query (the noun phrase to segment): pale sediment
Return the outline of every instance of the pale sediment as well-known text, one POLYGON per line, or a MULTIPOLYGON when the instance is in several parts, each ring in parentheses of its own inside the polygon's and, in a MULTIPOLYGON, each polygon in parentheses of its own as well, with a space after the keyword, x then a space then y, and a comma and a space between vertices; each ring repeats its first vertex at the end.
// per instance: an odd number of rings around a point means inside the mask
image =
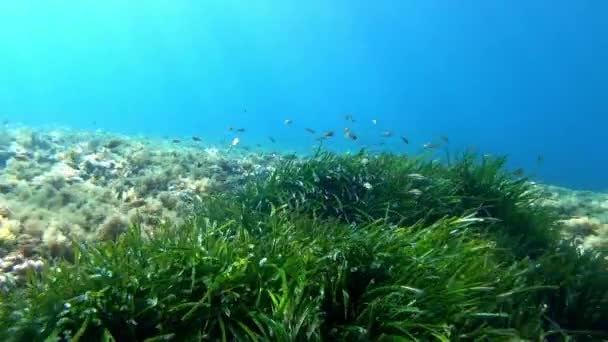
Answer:
POLYGON ((39 130, 25 128, 7 129, 0 130, 0 253, 1 283, 5 283, 12 274, 21 274, 23 269, 29 267, 39 268, 39 255, 61 256, 69 253, 68 238, 88 240, 111 239, 125 230, 131 222, 139 222, 146 230, 164 222, 178 223, 192 211, 197 201, 214 192, 232 189, 244 183, 247 179, 268 173, 278 156, 274 154, 245 153, 241 150, 232 150, 186 141, 177 144, 170 141, 129 137, 110 134, 59 129, 39 130))
POLYGON ((583 249, 608 249, 608 193, 585 191, 578 191, 550 185, 545 185, 549 197, 542 205, 556 208, 558 212, 562 217, 563 229, 563 235, 568 238, 575 238, 583 249))

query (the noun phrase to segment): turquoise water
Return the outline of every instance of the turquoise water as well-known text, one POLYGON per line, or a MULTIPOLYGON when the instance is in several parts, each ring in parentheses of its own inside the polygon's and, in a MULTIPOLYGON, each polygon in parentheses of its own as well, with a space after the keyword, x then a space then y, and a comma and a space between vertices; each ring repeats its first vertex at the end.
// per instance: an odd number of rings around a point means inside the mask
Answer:
POLYGON ((508 154, 513 167, 525 167, 542 181, 570 187, 597 190, 608 190, 607 132, 608 128, 608 24, 605 20, 608 1, 529 0, 525 1, 364 1, 354 0, 272 1, 268 0, 176 1, 22 1, 0 2, 0 117, 13 123, 35 126, 54 124, 132 134, 173 137, 197 135, 210 142, 230 142, 235 136, 226 127, 247 128, 240 136, 243 145, 259 143, 286 150, 307 151, 316 141, 304 128, 314 128, 318 134, 330 129, 337 133, 329 145, 344 150, 368 146, 395 151, 417 152, 425 142, 440 142, 437 136, 448 135, 452 151, 474 146, 483 152, 508 154), (342 129, 348 125, 359 137, 357 143, 343 137, 342 129), (384 139, 380 134, 390 128, 395 136, 384 139), (345 122, 345 114, 352 113, 356 123, 345 122), (537 165, 537 155, 543 155, 543 164, 537 165), (284 119, 293 119, 293 125, 284 125, 284 119), (410 145, 403 144, 401 136, 409 138, 410 145), (268 135, 277 141, 272 146, 268 135))

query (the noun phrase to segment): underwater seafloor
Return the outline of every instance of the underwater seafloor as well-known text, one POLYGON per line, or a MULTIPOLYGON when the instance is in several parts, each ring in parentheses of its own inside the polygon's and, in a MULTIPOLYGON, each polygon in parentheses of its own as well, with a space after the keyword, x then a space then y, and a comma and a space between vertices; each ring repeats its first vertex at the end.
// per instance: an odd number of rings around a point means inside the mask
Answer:
MULTIPOLYGON (((277 152, 249 152, 241 149, 207 145, 200 141, 176 141, 172 139, 152 139, 99 132, 64 129, 34 129, 22 128, 4 129, 0 134, 0 253, 1 258, 0 267, 4 273, 22 270, 38 249, 47 249, 51 256, 62 256, 68 243, 66 233, 77 239, 110 239, 124 230, 138 217, 148 229, 168 220, 178 224, 182 218, 192 213, 194 202, 211 193, 218 192, 244 184, 248 177, 266 174, 272 171, 274 163, 282 158, 277 152)), ((572 190, 561 187, 538 184, 547 190, 546 206, 555 207, 564 218, 564 234, 577 237, 584 248, 598 247, 608 242, 608 193, 572 190)))
MULTIPOLYGON (((25 281, 26 274, 43 269, 48 259, 69 256, 71 240, 113 240, 136 221, 145 230, 152 230, 165 222, 179 224, 196 210, 196 203, 211 195, 244 186, 248 179, 270 175, 276 163, 292 156, 274 152, 248 151, 238 147, 214 146, 198 139, 190 140, 155 139, 89 131, 65 129, 33 129, 24 127, 4 128, 0 133, 0 269, 0 287, 25 281)), ((555 208, 561 217, 563 237, 576 239, 582 250, 602 249, 608 246, 608 193, 577 191, 551 185, 535 184, 548 194, 542 205, 555 208)))
POLYGON ((69 244, 66 235, 78 240, 109 240, 124 231, 136 219, 148 229, 167 221, 178 224, 193 211, 193 204, 206 195, 242 185, 248 177, 264 174, 272 170, 272 164, 281 157, 274 153, 259 154, 246 152, 241 149, 222 149, 197 142, 177 142, 171 139, 146 139, 114 134, 64 129, 37 130, 24 127, 4 130, 0 134, 0 242, 0 267, 3 273, 25 271, 26 265, 39 265, 32 262, 42 252, 53 257, 64 255, 69 244))

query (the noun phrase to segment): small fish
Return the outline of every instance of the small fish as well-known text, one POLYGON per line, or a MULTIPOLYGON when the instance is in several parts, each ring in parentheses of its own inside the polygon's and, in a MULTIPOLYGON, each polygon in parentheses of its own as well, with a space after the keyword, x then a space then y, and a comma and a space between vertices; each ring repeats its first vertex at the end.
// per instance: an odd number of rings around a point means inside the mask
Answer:
POLYGON ((543 163, 544 159, 543 155, 540 155, 540 153, 537 157, 537 164, 539 165, 543 163))
POLYGON ((231 144, 231 146, 235 146, 239 144, 240 143, 240 139, 237 137, 235 138, 234 138, 231 144))
POLYGON ((410 178, 416 180, 425 180, 428 179, 424 176, 420 174, 416 173, 413 173, 406 175, 410 178))
POLYGON ((376 125, 377 124, 377 120, 374 119, 370 121, 373 123, 371 124, 376 125))
POLYGON ((370 190, 374 187, 368 182, 364 182, 366 183, 363 183, 363 187, 368 190, 370 190))
POLYGON ((418 189, 412 189, 407 192, 407 193, 411 194, 415 196, 419 196, 422 195, 422 191, 418 189))
POLYGON ((192 136, 192 140, 197 142, 201 141, 201 138, 197 136, 192 136))
POLYGON ((242 133, 246 131, 246 129, 244 128, 240 128, 236 129, 237 134, 238 133, 242 133))
POLYGON ((439 145, 437 144, 431 143, 427 143, 423 145, 424 148, 431 149, 435 149, 439 147, 439 145))
POLYGON ((445 143, 449 143, 449 140, 447 136, 443 135, 439 137, 441 141, 442 140, 445 143))
POLYGON ((114 140, 110 140, 106 145, 105 143, 105 147, 109 149, 113 149, 121 145, 122 143, 122 141, 117 139, 112 139, 114 140))
POLYGON ((268 137, 271 142, 274 143, 277 141, 271 136, 270 136, 268 137))
POLYGON ((132 208, 138 208, 146 204, 146 201, 142 199, 135 199, 135 200, 127 204, 132 208))
POLYGON ((315 130, 311 128, 306 128, 306 131, 311 134, 314 134, 315 132, 315 130))
POLYGON ((346 137, 354 141, 357 141, 358 139, 357 135, 356 135, 350 131, 346 133, 346 137))
POLYGON ((383 132, 382 135, 384 137, 391 137, 393 135, 392 131, 388 130, 387 130, 383 132))
POLYGON ((406 144, 409 144, 409 141, 407 137, 403 136, 401 136, 401 140, 406 144))
POLYGON ((233 127, 229 126, 228 129, 228 131, 232 132, 234 129, 233 127))
POLYGON ((284 120, 284 124, 286 125, 290 125, 293 121, 289 119, 285 119, 287 120, 284 120))
POLYGON ((322 135, 320 136, 315 140, 320 141, 324 141, 326 139, 334 136, 334 132, 330 130, 328 131, 327 131, 322 135))
POLYGON ((173 139, 172 142, 173 143, 181 143, 181 140, 177 139, 173 139))
POLYGON ((350 129, 347 127, 346 126, 343 130, 345 134, 346 133, 350 132, 350 129))
POLYGON ((345 116, 345 120, 351 122, 353 122, 354 124, 355 121, 352 114, 348 114, 345 116))
POLYGON ((26 154, 22 153, 16 153, 13 158, 16 160, 21 161, 28 161, 29 159, 29 158, 26 154))
POLYGON ((519 177, 523 175, 524 174, 524 170, 521 168, 519 168, 515 170, 511 173, 515 176, 519 177))

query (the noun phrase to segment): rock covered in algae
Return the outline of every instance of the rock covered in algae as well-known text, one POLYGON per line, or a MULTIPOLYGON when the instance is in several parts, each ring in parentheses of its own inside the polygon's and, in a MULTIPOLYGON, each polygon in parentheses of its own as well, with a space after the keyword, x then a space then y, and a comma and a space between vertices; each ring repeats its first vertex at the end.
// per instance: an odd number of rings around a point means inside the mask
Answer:
POLYGON ((583 249, 608 249, 608 193, 585 191, 578 191, 556 186, 544 185, 550 197, 542 204, 554 208, 555 208, 563 218, 561 222, 564 228, 563 235, 567 238, 573 238, 578 241, 583 249))
POLYGON ((160 223, 169 221, 177 223, 210 193, 240 186, 250 177, 254 177, 272 170, 267 166, 278 158, 251 154, 225 154, 226 149, 198 144, 173 144, 166 141, 131 137, 112 134, 62 129, 37 130, 29 128, 3 129, 0 133, 0 159, 4 158, 6 165, 0 169, 0 203, 11 209, 10 218, 0 232, 0 241, 6 241, 7 250, 18 248, 30 254, 36 250, 44 250, 52 256, 69 256, 68 236, 84 240, 113 239, 124 231, 129 224, 139 222, 148 231, 160 223), (26 237, 27 243, 18 242, 21 236, 26 237))

